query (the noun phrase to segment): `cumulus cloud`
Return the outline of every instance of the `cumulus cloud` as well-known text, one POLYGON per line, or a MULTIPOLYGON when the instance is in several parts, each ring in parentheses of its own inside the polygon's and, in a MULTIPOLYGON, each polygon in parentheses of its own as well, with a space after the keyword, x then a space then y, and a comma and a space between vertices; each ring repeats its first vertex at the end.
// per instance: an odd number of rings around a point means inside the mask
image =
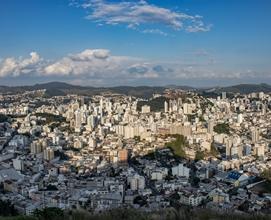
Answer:
MULTIPOLYGON (((171 28, 175 30, 184 30, 188 32, 203 32, 210 31, 212 25, 205 25, 202 19, 202 16, 196 15, 191 15, 166 8, 154 5, 142 0, 138 1, 129 1, 129 0, 118 2, 114 1, 100 0, 88 0, 81 4, 73 2, 76 7, 80 6, 90 12, 86 18, 92 21, 96 22, 100 25, 124 25, 129 28, 136 29, 141 26, 154 25, 158 25, 165 26, 171 28)), ((152 29, 141 30, 141 32, 146 33, 160 34, 161 35, 167 36, 167 34, 161 30, 152 28, 152 29)))
POLYGON ((103 49, 96 49, 90 50, 92 49, 87 49, 82 52, 78 54, 71 56, 71 58, 75 60, 88 61, 92 60, 93 58, 100 59, 104 59, 108 58, 110 54, 109 50, 103 49))
POLYGON ((59 74, 62 75, 87 75, 93 77, 106 77, 111 76, 115 74, 122 74, 126 67, 138 61, 138 59, 132 57, 118 56, 114 56, 110 55, 110 51, 103 49, 98 49, 90 50, 92 49, 87 49, 79 53, 70 55, 63 58, 49 65, 44 68, 44 74, 51 75, 59 74))
POLYGON ((24 58, 26 59, 19 58, 17 59, 13 57, 7 58, 3 60, 0 64, 0 77, 4 77, 10 75, 16 76, 21 74, 24 73, 29 73, 36 70, 37 66, 42 60, 39 55, 35 52, 31 52, 30 54, 30 58, 24 58))

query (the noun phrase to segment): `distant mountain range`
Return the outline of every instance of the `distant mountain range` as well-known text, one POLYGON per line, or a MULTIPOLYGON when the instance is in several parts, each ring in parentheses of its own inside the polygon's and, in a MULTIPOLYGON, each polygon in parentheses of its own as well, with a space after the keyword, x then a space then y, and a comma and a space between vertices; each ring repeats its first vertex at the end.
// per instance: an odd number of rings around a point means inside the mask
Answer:
POLYGON ((95 87, 83 86, 73 85, 61 82, 48 82, 50 83, 38 84, 31 86, 16 86, 12 87, 4 86, 0 86, 0 93, 16 93, 35 90, 46 89, 46 94, 49 96, 57 96, 69 94, 88 95, 94 95, 109 92, 128 95, 139 97, 146 97, 146 98, 150 97, 155 93, 161 93, 167 88, 163 87, 159 87, 139 86, 135 87, 129 86, 106 87, 95 87))
POLYGON ((138 97, 143 97, 147 98, 152 96, 152 94, 157 93, 162 93, 166 89, 171 88, 180 89, 188 91, 195 91, 200 93, 209 94, 207 93, 215 94, 219 94, 224 91, 230 93, 238 93, 245 94, 255 92, 260 92, 271 93, 271 85, 267 84, 242 84, 225 87, 219 87, 201 88, 197 88, 186 86, 179 86, 173 85, 157 87, 147 86, 127 86, 105 87, 97 87, 83 86, 73 85, 61 82, 50 82, 48 83, 38 84, 30 86, 16 86, 12 87, 6 86, 0 86, 0 93, 20 93, 25 91, 29 91, 41 89, 46 89, 46 94, 49 96, 56 96, 69 94, 88 95, 93 95, 108 92, 130 95, 138 97))

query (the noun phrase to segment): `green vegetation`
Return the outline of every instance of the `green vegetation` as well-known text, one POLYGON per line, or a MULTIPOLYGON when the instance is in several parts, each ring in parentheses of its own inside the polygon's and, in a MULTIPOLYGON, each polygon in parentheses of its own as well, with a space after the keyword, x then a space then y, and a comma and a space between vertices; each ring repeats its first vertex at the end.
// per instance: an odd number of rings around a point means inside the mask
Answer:
POLYGON ((35 115, 38 117, 44 118, 46 119, 44 123, 45 124, 57 123, 61 123, 66 121, 65 117, 58 115, 56 115, 48 113, 36 113, 35 115))
POLYGON ((137 110, 140 111, 141 111, 141 107, 144 105, 149 105, 151 109, 151 111, 157 112, 159 111, 163 111, 164 109, 164 103, 165 101, 169 101, 167 97, 162 96, 154 99, 152 99, 148 101, 139 101, 137 104, 137 110))
POLYGON ((18 214, 11 202, 9 200, 7 201, 0 200, 0 216, 14 216, 18 214))
POLYGON ((255 193, 260 195, 264 193, 271 193, 271 168, 269 169, 264 170, 261 174, 261 178, 266 180, 264 181, 266 182, 263 182, 254 186, 251 190, 255 193))
POLYGON ((223 134, 222 133, 226 134, 230 134, 230 129, 229 124, 225 123, 220 123, 215 126, 214 127, 214 131, 219 134, 223 134))
POLYGON ((47 208, 43 210, 39 210, 35 211, 33 216, 0 217, 0 220, 160 220, 164 219, 173 220, 201 220, 199 219, 210 220, 220 219, 227 220, 266 220, 270 219, 270 215, 244 214, 227 213, 217 212, 205 209, 200 209, 194 210, 185 206, 180 208, 169 208, 158 211, 151 212, 147 212, 141 211, 134 209, 117 209, 109 210, 94 214, 83 211, 73 211, 65 212, 57 208, 47 208))
POLYGON ((195 157, 195 161, 203 160, 205 156, 205 153, 202 151, 197 151, 195 157))
POLYGON ((204 115, 200 115, 199 117, 199 121, 202 122, 206 122, 206 121, 203 116, 204 115))
POLYGON ((214 142, 212 142, 211 146, 210 155, 213 156, 218 156, 219 154, 219 152, 215 146, 214 142))
POLYGON ((35 217, 40 220, 54 219, 56 219, 54 220, 59 219, 59 220, 64 219, 64 211, 61 209, 53 207, 49 208, 45 208, 42 210, 36 209, 33 214, 34 216, 35 217))
POLYGON ((1 217, 0 215, 0 220, 39 220, 37 218, 30 216, 20 216, 6 217, 1 217))
POLYGON ((166 144, 166 147, 170 148, 176 156, 183 158, 186 156, 185 153, 185 148, 188 144, 185 137, 182 135, 177 134, 172 136, 176 139, 175 140, 170 142, 166 144))
POLYGON ((1 114, 0 115, 0 123, 7 122, 9 118, 5 115, 1 114))
POLYGON ((206 111, 206 109, 208 109, 214 106, 214 104, 210 101, 208 99, 204 99, 204 101, 200 104, 201 106, 202 112, 205 113, 206 111))
POLYGON ((140 136, 134 136, 134 140, 137 142, 140 142, 141 139, 140 136))
POLYGON ((263 171, 261 175, 261 176, 269 181, 271 181, 271 169, 267 169, 263 171))
POLYGON ((259 184, 258 188, 260 188, 259 192, 260 194, 263 193, 271 193, 271 181, 269 180, 267 180, 267 181, 260 184, 259 184))

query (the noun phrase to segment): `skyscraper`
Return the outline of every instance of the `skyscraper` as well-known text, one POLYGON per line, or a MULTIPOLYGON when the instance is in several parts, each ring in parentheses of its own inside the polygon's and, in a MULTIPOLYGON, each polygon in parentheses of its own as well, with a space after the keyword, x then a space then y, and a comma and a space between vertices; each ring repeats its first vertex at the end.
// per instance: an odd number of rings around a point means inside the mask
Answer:
POLYGON ((209 134, 213 134, 214 122, 211 118, 208 122, 208 132, 209 134))
POLYGON ((75 131, 80 131, 81 130, 82 122, 81 117, 81 113, 78 109, 75 113, 75 131))
POLYGON ((222 92, 222 99, 226 99, 226 92, 222 92))
POLYGON ((166 100, 164 103, 164 112, 167 113, 168 111, 168 104, 166 100))
POLYGON ((254 127, 252 127, 251 130, 251 139, 253 144, 254 142, 254 144, 259 141, 259 132, 258 128, 254 127))

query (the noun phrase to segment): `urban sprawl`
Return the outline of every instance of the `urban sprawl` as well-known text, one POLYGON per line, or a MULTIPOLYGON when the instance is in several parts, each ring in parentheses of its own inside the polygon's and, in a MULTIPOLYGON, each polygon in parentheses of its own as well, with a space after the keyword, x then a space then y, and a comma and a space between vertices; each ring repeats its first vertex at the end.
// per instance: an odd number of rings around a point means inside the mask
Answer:
POLYGON ((230 94, 223 92, 216 97, 211 98, 192 92, 175 89, 167 89, 161 94, 154 94, 151 98, 147 99, 112 93, 88 96, 72 95, 47 97, 45 90, 28 91, 17 94, 0 94, 0 199, 5 201, 9 200, 21 214, 32 214, 34 210, 46 207, 57 207, 65 210, 72 209, 82 209, 93 212, 117 208, 136 208, 146 211, 154 211, 173 206, 187 206, 195 208, 206 208, 224 212, 271 213, 271 95, 262 92, 246 94, 230 94))

